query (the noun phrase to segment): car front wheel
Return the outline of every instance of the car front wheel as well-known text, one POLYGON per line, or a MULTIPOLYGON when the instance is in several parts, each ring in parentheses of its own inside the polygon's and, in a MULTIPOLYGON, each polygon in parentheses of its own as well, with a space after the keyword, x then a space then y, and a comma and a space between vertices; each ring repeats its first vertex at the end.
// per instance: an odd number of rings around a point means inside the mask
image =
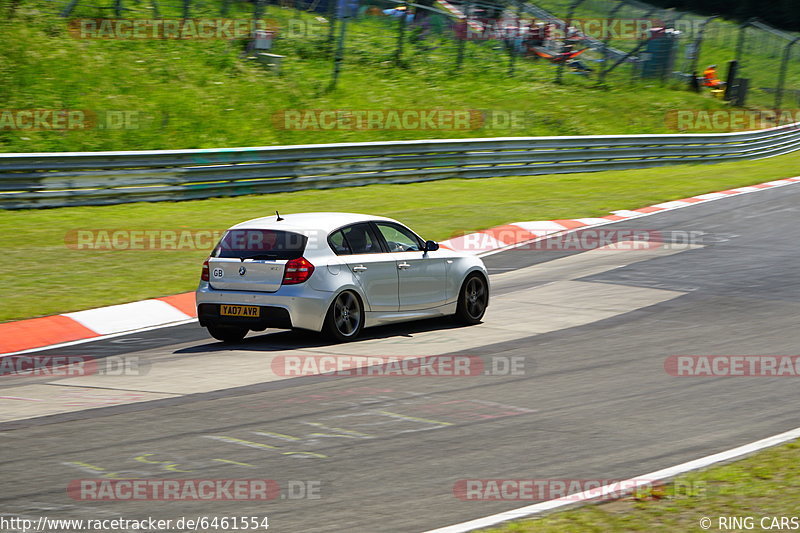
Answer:
POLYGON ((336 297, 328 310, 323 328, 324 335, 329 339, 336 342, 344 342, 355 339, 359 334, 363 328, 364 320, 364 311, 358 296, 354 293, 350 291, 344 291, 336 297))
POLYGON ((479 323, 484 315, 488 302, 488 288, 485 279, 481 276, 477 274, 473 274, 465 280, 460 290, 456 313, 456 317, 459 322, 470 325, 479 323))

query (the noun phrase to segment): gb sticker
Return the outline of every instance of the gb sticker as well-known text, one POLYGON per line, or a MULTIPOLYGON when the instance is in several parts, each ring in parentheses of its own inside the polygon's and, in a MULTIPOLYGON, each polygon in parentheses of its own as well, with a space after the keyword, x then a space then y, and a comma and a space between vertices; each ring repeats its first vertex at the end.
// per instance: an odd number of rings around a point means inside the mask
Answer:
POLYGON ((213 277, 216 278, 221 278, 224 276, 224 272, 223 269, 219 268, 214 268, 212 272, 213 277))

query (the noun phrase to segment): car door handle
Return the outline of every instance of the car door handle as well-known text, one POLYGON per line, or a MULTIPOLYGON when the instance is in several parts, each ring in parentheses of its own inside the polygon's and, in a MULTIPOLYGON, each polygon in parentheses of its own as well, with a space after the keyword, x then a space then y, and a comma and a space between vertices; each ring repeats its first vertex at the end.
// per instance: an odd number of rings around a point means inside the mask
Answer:
POLYGON ((359 266, 354 266, 353 269, 354 272, 360 272, 367 271, 368 269, 367 267, 362 265, 357 265, 359 266))
POLYGON ((405 262, 404 262, 397 265, 397 268, 403 270, 407 269, 411 267, 411 265, 405 262))

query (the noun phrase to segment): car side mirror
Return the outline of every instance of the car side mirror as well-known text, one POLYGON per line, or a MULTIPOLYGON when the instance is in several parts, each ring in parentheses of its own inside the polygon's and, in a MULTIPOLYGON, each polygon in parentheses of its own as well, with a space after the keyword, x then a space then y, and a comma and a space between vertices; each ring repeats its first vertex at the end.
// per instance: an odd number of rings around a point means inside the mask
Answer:
POLYGON ((426 244, 425 245, 423 251, 435 251, 439 249, 439 244, 434 241, 430 240, 429 240, 424 243, 426 244))

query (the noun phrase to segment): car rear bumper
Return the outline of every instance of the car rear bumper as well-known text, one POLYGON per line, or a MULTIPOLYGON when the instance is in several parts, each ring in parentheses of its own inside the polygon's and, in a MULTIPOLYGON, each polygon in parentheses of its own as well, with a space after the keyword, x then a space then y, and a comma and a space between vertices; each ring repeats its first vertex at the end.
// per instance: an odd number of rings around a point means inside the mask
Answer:
POLYGON ((220 313, 221 304, 213 303, 204 303, 198 305, 198 318, 201 326, 216 325, 224 325, 246 327, 251 330, 260 331, 267 328, 290 329, 293 327, 290 315, 287 309, 279 307, 269 306, 258 306, 260 309, 259 318, 225 316, 220 313))
POLYGON ((214 325, 237 325, 258 331, 267 328, 278 328, 283 329, 298 328, 321 331, 324 319, 334 295, 332 292, 314 290, 307 286, 284 286, 274 293, 243 291, 219 290, 211 288, 207 282, 201 282, 196 292, 196 300, 198 311, 198 318, 201 326, 214 325), (257 306, 261 308, 260 318, 220 316, 220 304, 257 306))

